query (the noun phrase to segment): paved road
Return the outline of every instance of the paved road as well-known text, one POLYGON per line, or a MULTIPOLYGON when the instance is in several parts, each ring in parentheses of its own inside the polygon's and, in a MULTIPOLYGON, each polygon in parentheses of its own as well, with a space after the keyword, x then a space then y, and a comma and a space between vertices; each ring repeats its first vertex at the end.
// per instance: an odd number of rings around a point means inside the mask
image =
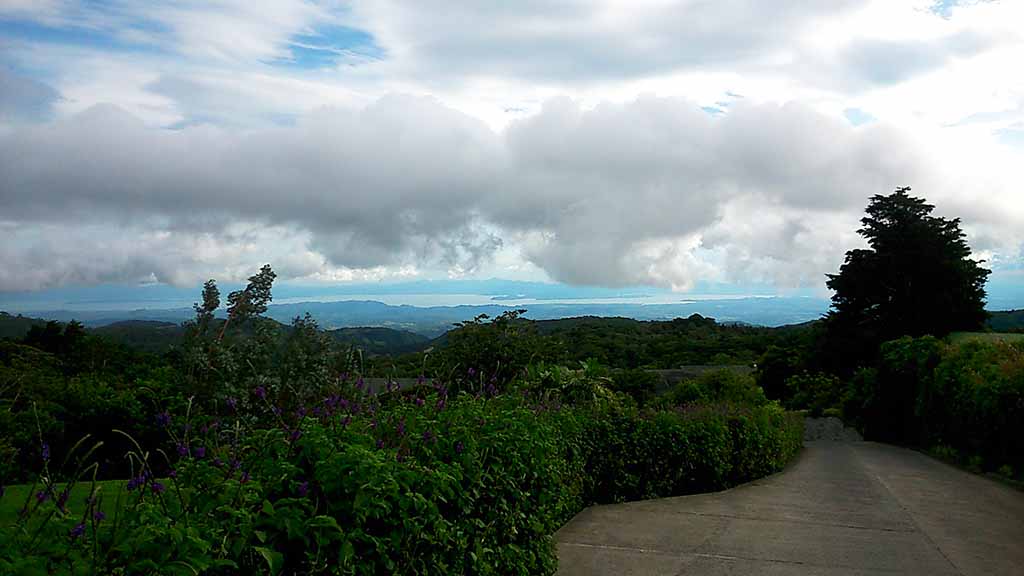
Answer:
POLYGON ((795 463, 779 474, 724 492, 587 508, 557 533, 561 575, 682 575, 686 574, 829 575, 917 574, 931 576, 960 575, 1024 575, 1024 493, 951 467, 914 451, 868 442, 810 442, 795 463))

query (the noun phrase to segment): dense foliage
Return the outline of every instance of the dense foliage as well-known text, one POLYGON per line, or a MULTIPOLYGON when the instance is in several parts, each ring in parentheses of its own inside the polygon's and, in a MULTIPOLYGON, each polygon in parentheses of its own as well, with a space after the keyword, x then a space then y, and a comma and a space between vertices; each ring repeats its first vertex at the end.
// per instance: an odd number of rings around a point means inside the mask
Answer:
POLYGON ((453 396, 440 387, 373 395, 361 391, 359 380, 341 382, 331 396, 288 412, 261 387, 251 392, 251 412, 212 417, 192 412, 158 418, 174 448, 170 457, 132 450, 133 480, 113 494, 99 488, 85 508, 73 513, 60 486, 41 480, 24 514, 5 527, 0 566, 12 572, 33 567, 43 573, 66 569, 84 573, 106 573, 120 566, 136 573, 191 573, 221 567, 244 572, 368 574, 394 573, 544 574, 556 568, 551 534, 585 504, 688 493, 721 488, 778 470, 799 449, 802 424, 773 405, 694 404, 661 411, 639 411, 625 400, 607 393, 591 393, 590 401, 571 404, 525 381, 521 390, 492 397, 467 394, 453 396), (100 519, 103 500, 118 501, 115 517, 100 519))
POLYGON ((19 502, 8 502, 0 491, 0 574, 145 574, 377 574, 381 573, 550 574, 556 570, 552 533, 585 505, 719 489, 779 470, 800 448, 803 422, 767 400, 751 378, 726 371, 708 373, 688 385, 687 393, 655 397, 649 373, 609 369, 596 360, 562 364, 563 355, 515 313, 466 323, 420 368, 434 370, 432 384, 372 390, 359 375, 363 359, 337 344, 306 315, 285 328, 260 316, 270 295, 273 272, 264 267, 247 288, 230 294, 227 319, 215 317, 221 300, 215 282, 208 281, 179 347, 164 357, 140 354, 103 340, 74 323, 36 325, 23 342, 0 342, 0 459, 4 483, 20 479, 19 502))
POLYGON ((883 344, 882 359, 878 366, 861 370, 852 381, 846 400, 846 412, 858 419, 869 438, 956 450, 967 462, 986 470, 1001 470, 1008 475, 1024 476, 1024 453, 1018 440, 1024 436, 1024 344, 972 341, 949 345, 932 337, 904 338, 883 344))

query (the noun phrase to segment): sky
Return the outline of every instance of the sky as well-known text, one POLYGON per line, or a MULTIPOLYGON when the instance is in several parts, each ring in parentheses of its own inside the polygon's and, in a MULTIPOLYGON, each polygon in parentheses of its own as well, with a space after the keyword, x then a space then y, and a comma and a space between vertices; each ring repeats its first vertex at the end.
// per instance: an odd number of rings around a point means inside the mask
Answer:
POLYGON ((242 0, 148 2, 143 0, 0 0, 0 293, 37 292, 76 286, 159 284, 193 287, 208 278, 237 283, 269 261, 283 282, 296 285, 499 278, 609 287, 644 286, 686 293, 707 285, 825 295, 824 274, 836 272, 846 250, 864 245, 856 230, 869 197, 906 185, 935 205, 939 216, 959 217, 976 256, 992 268, 992 290, 1024 295, 1024 1, 942 0, 575 0, 534 2, 242 0))

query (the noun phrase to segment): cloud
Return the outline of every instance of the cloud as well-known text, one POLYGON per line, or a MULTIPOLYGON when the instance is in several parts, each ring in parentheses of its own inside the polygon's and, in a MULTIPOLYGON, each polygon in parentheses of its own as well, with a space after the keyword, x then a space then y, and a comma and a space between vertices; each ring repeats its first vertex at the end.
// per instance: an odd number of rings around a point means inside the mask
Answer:
POLYGON ((377 65, 393 74, 416 77, 428 83, 444 83, 458 77, 501 77, 560 84, 646 76, 686 68, 698 69, 770 59, 790 41, 824 16, 834 17, 859 5, 857 0, 837 0, 826 3, 810 3, 791 0, 737 0, 664 2, 660 1, 533 1, 510 4, 498 2, 469 3, 447 0, 389 1, 354 1, 345 20, 370 33, 391 58, 377 65))
POLYGON ((121 49, 149 47, 179 54, 189 58, 229 62, 287 59, 291 56, 289 45, 293 36, 309 34, 315 24, 336 23, 339 9, 336 3, 299 0, 223 0, 216 2, 183 2, 155 4, 143 1, 121 0, 110 2, 83 2, 55 0, 33 1, 16 0, 10 3, 0 4, 0 18, 35 23, 57 30, 77 30, 98 37, 102 35, 118 41, 121 49))
POLYGON ((610 285, 652 284, 684 289, 705 278, 774 282, 781 286, 816 285, 857 239, 851 232, 869 196, 905 184, 926 184, 920 191, 955 208, 970 207, 964 222, 983 229, 991 246, 1018 246, 1021 239, 1008 231, 1024 217, 1013 205, 1004 174, 994 172, 987 198, 971 197, 979 188, 938 171, 924 144, 881 122, 858 128, 799 104, 775 105, 735 104, 726 115, 712 117, 688 100, 650 97, 588 109, 569 99, 551 100, 540 112, 499 131, 429 98, 395 95, 360 109, 323 109, 301 117, 292 125, 252 131, 198 126, 174 130, 154 129, 114 106, 97 107, 57 123, 23 127, 0 135, 0 198, 10 236, 0 255, 8 276, 0 277, 0 290, 155 277, 181 285, 208 277, 241 277, 264 260, 279 263, 283 277, 387 276, 414 268, 426 273, 461 275, 489 266, 497 253, 516 252, 553 279, 572 283, 610 285))
POLYGON ((14 74, 0 67, 0 123, 38 122, 51 118, 54 104, 61 99, 60 94, 52 87, 44 83, 25 77, 14 74))
POLYGON ((969 31, 964 31, 934 40, 895 40, 860 38, 847 45, 840 54, 840 66, 856 79, 871 84, 895 84, 943 67, 954 58, 967 58, 978 54, 994 45, 991 39, 969 31))

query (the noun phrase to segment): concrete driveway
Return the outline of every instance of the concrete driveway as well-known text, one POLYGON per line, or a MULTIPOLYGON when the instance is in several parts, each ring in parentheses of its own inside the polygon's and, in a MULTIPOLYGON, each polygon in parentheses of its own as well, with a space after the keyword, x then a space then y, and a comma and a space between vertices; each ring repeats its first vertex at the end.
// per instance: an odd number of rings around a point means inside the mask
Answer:
POLYGON ((809 442, 796 462, 782 473, 723 492, 586 508, 556 534, 561 575, 680 575, 684 574, 829 575, 1024 575, 1024 494, 995 482, 956 469, 914 451, 870 442, 809 442))

